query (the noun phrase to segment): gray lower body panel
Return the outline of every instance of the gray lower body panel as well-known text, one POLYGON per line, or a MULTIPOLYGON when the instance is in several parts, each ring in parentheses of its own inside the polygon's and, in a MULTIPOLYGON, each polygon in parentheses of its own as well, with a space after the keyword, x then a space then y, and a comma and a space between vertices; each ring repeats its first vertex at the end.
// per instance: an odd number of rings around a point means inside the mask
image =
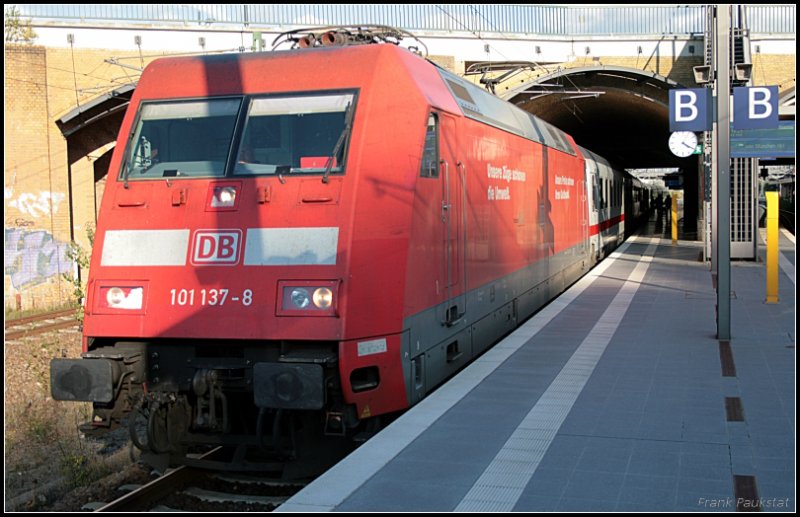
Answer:
POLYGON ((430 391, 519 325, 587 272, 593 264, 585 243, 579 245, 487 284, 471 290, 467 294, 407 318, 403 326, 411 331, 403 362, 409 404, 414 405, 430 391), (463 304, 457 309, 464 314, 455 322, 447 323, 448 312, 455 302, 463 304))

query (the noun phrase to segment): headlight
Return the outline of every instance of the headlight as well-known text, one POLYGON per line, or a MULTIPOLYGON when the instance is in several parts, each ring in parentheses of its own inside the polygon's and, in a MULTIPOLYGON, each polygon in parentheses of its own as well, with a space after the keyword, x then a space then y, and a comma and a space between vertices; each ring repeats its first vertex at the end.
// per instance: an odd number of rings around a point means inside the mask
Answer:
POLYGON ((122 304, 126 296, 124 292, 121 288, 117 287, 113 287, 107 290, 106 299, 108 305, 113 307, 122 304))
POLYGON ((320 309, 327 309, 331 307, 333 302, 333 292, 329 288, 325 287, 316 288, 313 294, 313 302, 316 307, 320 309))
POLYGON ((309 294, 307 290, 303 288, 296 288, 291 290, 291 294, 290 295, 293 306, 298 309, 304 309, 308 307, 310 303, 310 298, 309 294))
POLYGON ((279 297, 281 301, 277 311, 278 316, 335 316, 339 281, 279 281, 279 297))
POLYGON ((242 189, 242 182, 224 181, 226 182, 214 182, 209 185, 206 201, 206 211, 231 211, 237 208, 239 193, 242 189))
POLYGON ((119 286, 107 287, 100 287, 100 297, 98 301, 101 308, 119 309, 126 310, 138 310, 142 309, 143 303, 143 287, 117 287, 119 286))
POLYGON ((234 206, 236 195, 236 189, 232 186, 226 186, 222 187, 215 187, 211 207, 229 207, 234 206))

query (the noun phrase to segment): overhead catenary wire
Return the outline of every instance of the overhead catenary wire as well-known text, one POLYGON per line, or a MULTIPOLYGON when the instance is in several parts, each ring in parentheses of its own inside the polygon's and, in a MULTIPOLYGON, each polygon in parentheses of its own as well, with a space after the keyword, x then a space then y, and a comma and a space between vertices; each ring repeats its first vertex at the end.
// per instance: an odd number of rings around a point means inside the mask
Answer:
MULTIPOLYGON (((510 59, 493 45, 485 40, 480 33, 473 30, 468 27, 461 21, 450 13, 447 9, 436 3, 435 7, 467 31, 476 36, 479 40, 483 41, 501 57, 508 62, 510 59)), ((502 36, 506 36, 502 31, 497 28, 481 11, 471 4, 468 6, 479 16, 485 20, 489 27, 502 36)), ((581 91, 581 89, 568 75, 564 75, 565 79, 571 83, 576 90, 581 91)), ((529 61, 544 71, 549 72, 549 68, 533 60, 529 61)))

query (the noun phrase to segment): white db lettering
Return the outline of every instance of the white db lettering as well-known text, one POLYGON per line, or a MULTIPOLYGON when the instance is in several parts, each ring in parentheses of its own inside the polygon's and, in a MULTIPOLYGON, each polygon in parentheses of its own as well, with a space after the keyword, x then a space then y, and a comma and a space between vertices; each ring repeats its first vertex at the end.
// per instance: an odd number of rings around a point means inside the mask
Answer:
POLYGON ((241 230, 215 231, 208 231, 202 230, 196 232, 194 250, 192 257, 192 264, 202 264, 235 265, 238 261, 238 253, 241 236, 241 230))

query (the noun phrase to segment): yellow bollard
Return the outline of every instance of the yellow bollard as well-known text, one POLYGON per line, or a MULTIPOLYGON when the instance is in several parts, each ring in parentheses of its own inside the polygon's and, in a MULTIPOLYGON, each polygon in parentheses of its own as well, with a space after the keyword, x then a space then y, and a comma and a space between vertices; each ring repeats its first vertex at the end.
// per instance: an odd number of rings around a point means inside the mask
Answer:
POLYGON ((678 199, 680 195, 680 192, 672 192, 671 211, 672 235, 672 244, 677 246, 678 234, 678 199))
POLYGON ((766 303, 770 304, 774 304, 778 303, 778 269, 779 237, 779 205, 778 192, 765 192, 767 207, 767 215, 766 219, 767 229, 767 251, 766 268, 767 270, 766 303))

